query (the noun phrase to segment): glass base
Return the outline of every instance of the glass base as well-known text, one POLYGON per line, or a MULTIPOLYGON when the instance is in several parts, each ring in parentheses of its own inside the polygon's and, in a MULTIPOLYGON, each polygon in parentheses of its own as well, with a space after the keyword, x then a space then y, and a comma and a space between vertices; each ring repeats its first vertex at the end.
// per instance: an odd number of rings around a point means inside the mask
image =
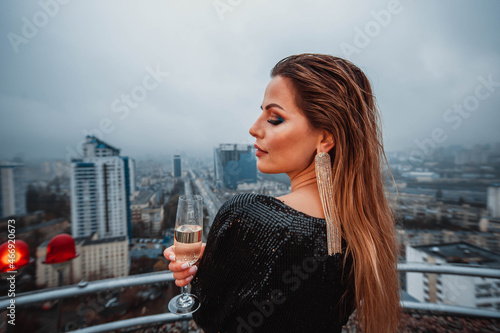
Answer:
POLYGON ((171 299, 168 305, 168 308, 171 313, 182 315, 180 314, 187 314, 195 312, 200 306, 199 299, 195 295, 191 294, 181 294, 171 299))

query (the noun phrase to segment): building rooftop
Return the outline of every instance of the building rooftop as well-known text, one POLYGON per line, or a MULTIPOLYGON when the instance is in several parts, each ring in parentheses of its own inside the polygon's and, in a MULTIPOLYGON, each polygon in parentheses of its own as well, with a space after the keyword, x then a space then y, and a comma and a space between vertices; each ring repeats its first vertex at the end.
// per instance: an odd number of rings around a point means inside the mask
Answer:
POLYGON ((86 136, 88 144, 89 143, 93 143, 97 144, 96 148, 103 148, 110 149, 117 155, 119 155, 120 151, 120 149, 116 148, 101 140, 96 137, 91 135, 88 135, 86 136))
MULTIPOLYGON (((124 241, 128 238, 126 236, 122 236, 109 238, 104 238, 100 239, 97 234, 98 233, 92 233, 94 234, 84 237, 78 237, 74 239, 76 244, 84 246, 90 245, 94 245, 98 244, 124 241)), ((47 246, 50 240, 50 239, 43 241, 38 247, 42 248, 47 246)))
POLYGON ((0 160, 0 168, 11 168, 20 167, 24 167, 25 165, 21 163, 12 162, 5 160, 0 160))
POLYGON ((464 242, 456 242, 452 243, 411 246, 414 248, 425 252, 430 255, 443 258, 447 263, 464 264, 471 264, 484 266, 493 268, 494 267, 500 267, 500 254, 488 250, 470 243, 464 242))
POLYGON ((126 236, 113 237, 109 238, 100 238, 102 239, 97 238, 97 239, 93 238, 94 234, 91 235, 86 237, 75 238, 75 243, 79 243, 83 246, 93 245, 107 243, 122 242, 127 240, 126 236))
POLYGON ((132 200, 131 205, 136 205, 147 204, 151 198, 154 194, 154 192, 148 191, 140 191, 138 195, 132 200))

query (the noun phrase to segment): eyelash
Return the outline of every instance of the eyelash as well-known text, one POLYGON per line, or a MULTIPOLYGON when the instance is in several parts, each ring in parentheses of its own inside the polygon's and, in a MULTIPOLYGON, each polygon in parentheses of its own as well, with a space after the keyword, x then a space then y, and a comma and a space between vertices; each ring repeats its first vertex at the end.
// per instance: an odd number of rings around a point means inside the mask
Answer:
POLYGON ((273 119, 267 120, 270 124, 274 125, 278 125, 284 122, 284 119, 278 116, 277 119, 273 119))

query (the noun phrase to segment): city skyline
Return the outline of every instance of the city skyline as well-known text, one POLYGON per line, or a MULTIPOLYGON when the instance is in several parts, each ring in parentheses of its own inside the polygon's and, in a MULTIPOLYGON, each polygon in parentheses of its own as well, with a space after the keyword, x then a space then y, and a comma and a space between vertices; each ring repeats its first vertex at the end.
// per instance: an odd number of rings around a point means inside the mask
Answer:
POLYGON ((365 71, 370 79, 381 111, 386 151, 419 149, 419 143, 431 141, 438 146, 500 142, 496 126, 500 121, 500 45, 494 33, 500 26, 494 14, 500 7, 496 1, 485 1, 479 6, 467 1, 458 6, 453 2, 378 1, 367 3, 288 3, 243 2, 227 7, 217 7, 212 3, 194 4, 166 2, 131 3, 111 2, 90 4, 55 0, 43 0, 37 3, 2 3, 0 32, 4 37, 0 43, 0 68, 2 75, 0 86, 0 160, 21 157, 25 159, 78 158, 79 145, 89 133, 123 149, 123 154, 139 159, 152 155, 188 154, 208 157, 219 143, 253 144, 254 140, 247 131, 260 113, 260 105, 272 66, 285 56, 305 52, 327 53, 349 59, 365 71))

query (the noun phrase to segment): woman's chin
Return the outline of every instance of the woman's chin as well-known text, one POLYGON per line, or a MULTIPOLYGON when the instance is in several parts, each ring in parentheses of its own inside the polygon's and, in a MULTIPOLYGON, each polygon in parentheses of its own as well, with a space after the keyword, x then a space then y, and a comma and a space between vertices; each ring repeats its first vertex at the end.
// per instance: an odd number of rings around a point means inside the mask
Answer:
POLYGON ((260 161, 257 161, 257 168, 261 173, 268 174, 276 174, 283 173, 283 170, 278 170, 275 168, 273 168, 260 161))
POLYGON ((262 163, 259 159, 257 162, 257 168, 260 172, 265 173, 270 173, 268 167, 266 167, 265 163, 262 163))

